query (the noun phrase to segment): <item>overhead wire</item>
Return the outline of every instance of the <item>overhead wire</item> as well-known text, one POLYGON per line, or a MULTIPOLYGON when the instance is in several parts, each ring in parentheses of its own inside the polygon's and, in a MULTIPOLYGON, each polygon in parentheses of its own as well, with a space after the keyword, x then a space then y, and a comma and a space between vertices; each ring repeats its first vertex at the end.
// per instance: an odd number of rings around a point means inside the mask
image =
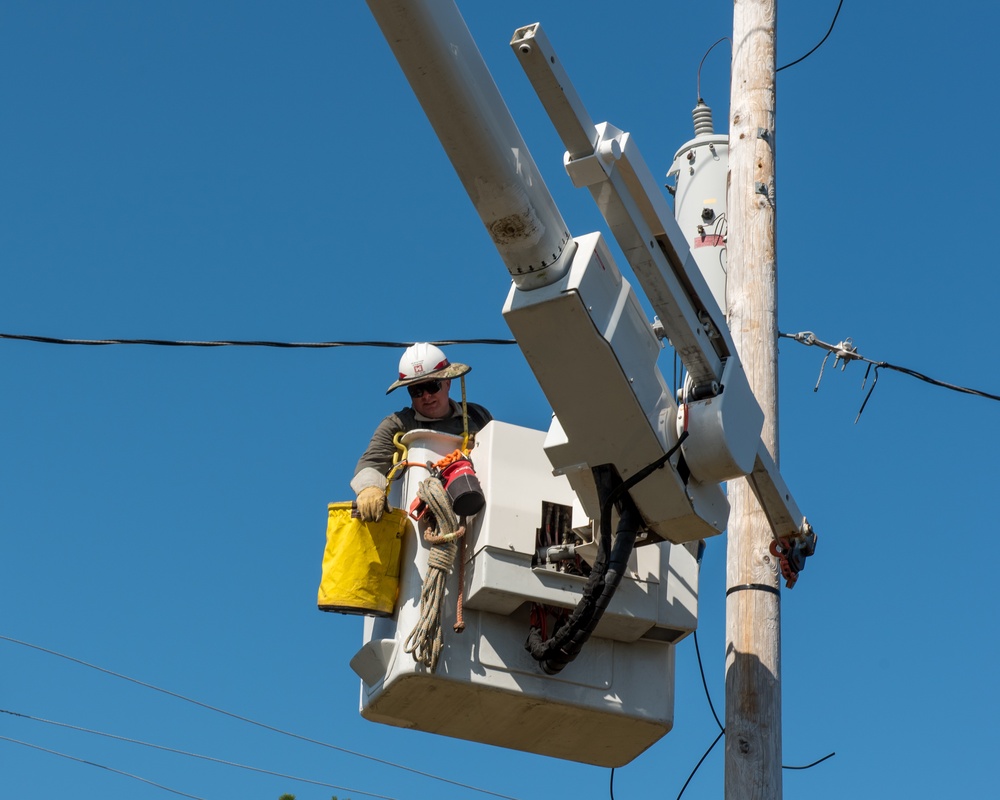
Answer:
POLYGON ((723 738, 725 731, 722 729, 703 755, 699 760, 683 785, 676 799, 679 800, 702 764, 707 758, 719 741, 723 738))
MULTIPOLYGON (((317 349, 347 347, 403 348, 411 346, 417 342, 379 341, 358 340, 353 341, 297 342, 258 340, 181 340, 118 338, 108 339, 92 339, 64 338, 36 335, 0 333, 0 339, 14 340, 48 344, 84 346, 135 345, 176 347, 265 347, 290 349, 297 348, 317 349)), ((437 346, 458 345, 516 345, 516 340, 508 339, 480 338, 482 339, 450 339, 428 342, 437 346)))
POLYGON ((724 726, 720 720, 713 703, 709 691, 701 657, 697 634, 697 631, 693 631, 693 637, 696 655, 700 673, 707 701, 712 714, 720 730, 724 731, 724 726))
POLYGON ((10 737, 0 735, 0 740, 7 741, 80 763, 106 770, 116 774, 131 778, 174 794, 194 800, 204 800, 204 798, 168 787, 137 775, 95 762, 43 747, 10 737))
MULTIPOLYGON (((297 348, 315 349, 349 347, 402 348, 412 346, 415 342, 405 341, 354 340, 317 342, 299 342, 256 340, 203 340, 123 339, 93 339, 63 338, 35 335, 0 333, 0 339, 26 341, 49 344, 87 346, 136 345, 182 347, 266 347, 292 349, 297 348)), ((862 412, 877 381, 879 369, 894 370, 939 387, 1000 402, 1000 395, 940 380, 910 368, 883 361, 876 361, 859 355, 854 352, 846 359, 865 361, 869 366, 869 372, 874 366, 874 381, 862 407, 862 412)), ((464 345, 515 345, 516 339, 474 338, 470 339, 445 339, 428 342, 437 346, 464 345)), ((795 334, 779 333, 779 337, 795 339, 805 344, 815 344, 830 350, 836 347, 816 340, 811 331, 795 334), (815 341, 806 341, 810 337, 815 341)))
POLYGON ((995 394, 950 383, 931 377, 912 369, 882 361, 877 362, 866 359, 861 359, 867 361, 877 369, 884 368, 900 372, 933 385, 961 393, 977 396, 996 401, 1000 401, 1000 395, 995 394))
MULTIPOLYGON (((709 747, 695 766, 682 787, 677 797, 679 800, 701 765, 707 758, 718 742, 725 734, 725 727, 716 712, 708 687, 699 645, 697 629, 692 634, 700 676, 709 707, 719 729, 719 734, 709 747)), ((835 752, 831 753, 807 765, 797 766, 781 765, 781 769, 802 770, 811 768, 834 756, 835 752)), ((697 559, 700 568, 702 553, 700 550, 697 559)))
POLYGON ((61 658, 71 662, 181 700, 214 712, 288 737, 307 742, 389 767, 402 770, 416 775, 479 793, 507 800, 519 800, 514 797, 467 784, 336 745, 282 729, 232 712, 117 672, 66 654, 28 642, 0 634, 0 640, 23 646, 61 658))
POLYGON ((782 769, 793 770, 803 770, 811 768, 836 755, 836 752, 831 752, 825 756, 809 764, 800 766, 792 766, 782 765, 782 769))
MULTIPOLYGON (((697 631, 693 631, 693 637, 698 665, 707 701, 713 716, 720 730, 718 735, 698 762, 683 785, 676 799, 679 800, 701 765, 712 751, 718 742, 725 734, 725 729, 716 712, 709 691, 698 644, 697 631)), ((803 770, 811 768, 836 755, 836 751, 831 753, 809 764, 800 766, 794 765, 781 765, 782 770, 803 770)))
POLYGON ((818 390, 829 355, 835 355, 834 369, 839 362, 843 362, 841 369, 845 369, 848 362, 859 361, 867 364, 862 389, 867 383, 868 376, 874 368, 873 380, 855 419, 856 424, 867 404, 877 383, 880 369, 886 369, 899 372, 918 379, 932 385, 960 393, 972 395, 995 401, 1000 401, 1000 395, 951 383, 931 377, 916 370, 884 361, 878 361, 861 355, 849 338, 835 344, 828 343, 818 339, 810 330, 792 334, 779 332, 779 338, 788 338, 807 346, 815 346, 827 351, 814 391, 818 390))
POLYGON ((718 742, 725 735, 725 729, 716 712, 709 691, 698 644, 697 631, 693 631, 693 637, 696 655, 703 686, 710 710, 720 730, 719 734, 696 764, 686 780, 677 796, 677 800, 679 800, 702 764, 707 758, 718 742))
POLYGON ((269 770, 153 743, 61 722, 42 718, 19 712, 0 708, 0 713, 45 724, 111 739, 210 762, 294 781, 335 789, 384 800, 395 800, 394 798, 384 795, 269 770))
POLYGON ((832 32, 836 23, 838 17, 844 0, 840 0, 832 21, 827 32, 817 45, 804 55, 797 59, 775 70, 776 73, 793 66, 803 61, 814 53, 825 42, 832 32))
POLYGON ((701 73, 704 63, 708 56, 715 47, 725 41, 728 41, 732 48, 732 41, 730 37, 724 36, 715 41, 705 52, 699 64, 696 81, 697 98, 700 102, 702 98, 700 87, 701 73))

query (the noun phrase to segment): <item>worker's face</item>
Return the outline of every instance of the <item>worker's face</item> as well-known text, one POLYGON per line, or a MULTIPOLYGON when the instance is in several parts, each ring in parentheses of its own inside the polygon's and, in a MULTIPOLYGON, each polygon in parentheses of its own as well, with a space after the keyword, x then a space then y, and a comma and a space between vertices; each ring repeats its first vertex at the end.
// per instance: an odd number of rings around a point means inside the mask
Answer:
POLYGON ((408 388, 414 410, 427 418, 436 419, 441 419, 450 415, 451 411, 449 396, 451 381, 452 380, 431 381, 412 385, 408 388), (431 393, 428 389, 433 387, 436 382, 441 387, 435 392, 431 393), (414 395, 419 392, 419 397, 414 395))

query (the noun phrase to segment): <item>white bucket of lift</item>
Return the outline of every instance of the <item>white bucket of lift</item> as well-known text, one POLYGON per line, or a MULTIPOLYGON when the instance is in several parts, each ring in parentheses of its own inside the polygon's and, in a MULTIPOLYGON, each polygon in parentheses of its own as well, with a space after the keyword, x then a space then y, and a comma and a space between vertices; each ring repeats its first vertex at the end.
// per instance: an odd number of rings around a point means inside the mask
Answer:
MULTIPOLYGON (((423 537, 427 522, 419 520, 413 522, 417 535, 405 537, 400 558, 399 585, 395 612, 389 617, 365 621, 365 646, 351 659, 351 666, 367 686, 380 686, 384 679, 394 672, 426 672, 426 667, 417 663, 411 654, 404 652, 403 643, 420 620, 420 598, 424 579, 427 575, 430 546, 423 537)), ((398 480, 394 481, 388 496, 389 505, 397 509, 410 509, 416 502, 418 485, 430 476, 429 465, 437 462, 446 455, 461 447, 461 437, 418 428, 407 433, 400 439, 407 448, 406 460, 408 465, 398 480)), ((453 575, 448 577, 442 623, 449 633, 453 624, 457 580, 453 575)))
MULTIPOLYGON (((442 614, 443 647, 434 672, 406 653, 406 640, 419 622, 421 586, 428 571, 429 544, 423 539, 424 523, 403 541, 398 602, 393 616, 364 619, 364 643, 350 663, 362 681, 359 711, 367 720, 601 766, 623 766, 669 731, 673 721, 674 640, 696 625, 697 567, 689 548, 682 545, 650 545, 637 551, 636 571, 630 570, 597 631, 574 662, 557 675, 547 676, 524 648, 532 602, 573 607, 584 579, 532 566, 542 501, 574 507, 574 526, 586 521, 565 476, 554 476, 543 448, 545 433, 494 421, 478 433, 471 457, 485 493, 486 505, 471 523, 464 539, 464 632, 454 632, 459 582, 457 561, 447 579, 442 614)), ((408 508, 428 470, 419 465, 434 462, 456 449, 456 438, 424 430, 406 434, 410 467, 389 493, 392 506, 408 508)))

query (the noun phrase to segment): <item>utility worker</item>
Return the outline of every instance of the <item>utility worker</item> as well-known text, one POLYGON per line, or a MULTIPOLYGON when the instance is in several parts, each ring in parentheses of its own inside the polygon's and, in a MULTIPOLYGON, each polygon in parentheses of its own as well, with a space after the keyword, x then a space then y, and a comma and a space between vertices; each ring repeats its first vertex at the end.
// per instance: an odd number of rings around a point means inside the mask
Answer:
MULTIPOLYGON (((449 361, 441 349, 429 343, 416 343, 405 350, 399 362, 398 379, 388 387, 386 394, 405 386, 413 404, 384 418, 376 429, 366 450, 357 464, 351 487, 357 494, 357 509, 362 520, 379 521, 385 509, 387 478, 396 450, 393 438, 399 433, 421 428, 462 436, 464 428, 462 407, 448 396, 452 379, 468 373, 472 367, 449 361)), ((490 412, 481 405, 467 403, 469 434, 477 432, 493 419, 490 412)))

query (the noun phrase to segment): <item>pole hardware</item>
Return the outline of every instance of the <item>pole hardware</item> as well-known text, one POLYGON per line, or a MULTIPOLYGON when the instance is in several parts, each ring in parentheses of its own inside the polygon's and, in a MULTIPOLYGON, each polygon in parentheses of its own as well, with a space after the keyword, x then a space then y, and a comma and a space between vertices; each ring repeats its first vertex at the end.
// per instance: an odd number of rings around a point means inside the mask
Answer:
POLYGON ((721 390, 720 384, 715 381, 709 382, 693 386, 689 389, 688 393, 687 400, 691 402, 695 402, 709 398, 718 396, 721 390))
POLYGON ((783 577, 786 581, 786 588, 792 589, 797 581, 799 573, 804 569, 806 560, 810 556, 814 555, 817 540, 817 536, 809 524, 804 521, 800 530, 800 535, 796 537, 787 537, 773 540, 769 547, 770 553, 779 560, 779 567, 783 577))
POLYGON ((819 340, 812 331, 805 331, 794 334, 778 334, 784 338, 791 338, 803 344, 810 346, 816 346, 827 351, 826 355, 823 360, 818 378, 814 388, 814 392, 818 391, 828 359, 831 354, 835 355, 834 370, 840 363, 841 371, 845 370, 847 365, 850 361, 863 359, 850 337, 836 344, 827 343, 819 340))

